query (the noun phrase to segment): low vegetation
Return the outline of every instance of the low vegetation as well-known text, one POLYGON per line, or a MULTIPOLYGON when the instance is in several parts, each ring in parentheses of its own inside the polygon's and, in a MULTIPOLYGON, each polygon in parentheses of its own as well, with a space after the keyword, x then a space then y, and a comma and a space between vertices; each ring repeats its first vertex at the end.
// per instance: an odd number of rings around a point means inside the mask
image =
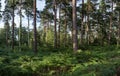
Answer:
POLYGON ((0 50, 0 76, 38 76, 115 76, 117 71, 117 69, 120 65, 120 49, 115 47, 116 46, 104 46, 106 47, 98 46, 89 46, 88 49, 84 50, 79 49, 77 53, 76 54, 72 53, 72 51, 70 48, 69 50, 64 48, 65 49, 54 50, 56 49, 44 49, 45 47, 40 49, 38 53, 36 55, 31 51, 26 50, 19 52, 20 51, 15 51, 3 49, 0 50))

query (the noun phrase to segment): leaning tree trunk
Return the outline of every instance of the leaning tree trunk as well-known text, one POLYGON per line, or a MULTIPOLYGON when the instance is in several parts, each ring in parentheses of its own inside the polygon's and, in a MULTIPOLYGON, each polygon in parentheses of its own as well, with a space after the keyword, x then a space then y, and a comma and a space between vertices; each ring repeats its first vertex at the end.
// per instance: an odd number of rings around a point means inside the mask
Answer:
POLYGON ((54 48, 57 48, 57 31, 56 28, 57 30, 56 26, 56 22, 57 10, 56 0, 54 0, 54 48))
POLYGON ((73 19, 72 17, 73 21, 73 32, 72 30, 73 34, 73 49, 75 53, 78 49, 78 45, 77 41, 78 43, 77 35, 77 31, 76 18, 76 0, 72 0, 72 15, 73 19))
POLYGON ((38 52, 37 49, 37 35, 36 22, 36 0, 34 0, 34 5, 33 3, 34 7, 34 52, 37 53, 38 52))

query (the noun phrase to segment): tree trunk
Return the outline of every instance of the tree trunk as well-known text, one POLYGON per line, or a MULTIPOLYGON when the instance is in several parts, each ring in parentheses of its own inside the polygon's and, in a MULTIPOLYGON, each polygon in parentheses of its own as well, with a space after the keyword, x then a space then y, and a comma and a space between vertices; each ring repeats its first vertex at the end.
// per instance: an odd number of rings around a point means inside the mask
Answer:
POLYGON ((8 26, 7 24, 6 31, 6 45, 8 48, 8 26))
MULTIPOLYGON (((20 9, 20 20, 19 33, 19 49, 21 52, 21 43, 22 39, 21 41, 22 35, 21 36, 22 32, 22 17, 21 6, 20 9)), ((22 1, 21 0, 21 2, 22 2, 22 1)))
MULTIPOLYGON (((90 33, 89 29, 90 25, 89 22, 90 10, 89 8, 91 7, 88 5, 87 6, 87 23, 86 28, 86 32, 87 36, 86 34, 87 38, 86 36, 87 40, 86 38, 87 42, 87 45, 89 45, 89 33, 90 35, 89 31, 90 33)), ((87 0, 88 3, 90 0, 87 0)))
POLYGON ((54 0, 54 48, 57 48, 57 31, 56 28, 57 30, 56 25, 57 27, 56 22, 57 10, 56 0, 54 0))
POLYGON ((83 42, 83 31, 84 19, 84 0, 82 0, 82 17, 81 24, 82 22, 81 27, 81 38, 80 43, 82 46, 83 42))
POLYGON ((12 24, 12 50, 14 50, 14 0, 13 1, 13 12, 12 19, 13 17, 12 24))
POLYGON ((46 44, 46 38, 47 28, 47 24, 46 23, 48 22, 45 22, 44 27, 44 31, 43 29, 44 33, 43 39, 46 44))
POLYGON ((30 47, 30 31, 29 27, 30 25, 29 14, 28 15, 28 47, 30 47))
POLYGON ((109 39, 108 37, 109 41, 108 43, 110 46, 111 38, 111 34, 112 22, 112 15, 110 16, 110 20, 109 31, 109 39))
POLYGON ((87 28, 86 26, 87 30, 86 28, 87 32, 87 45, 89 45, 89 13, 87 16, 87 28))
POLYGON ((34 0, 34 5, 33 3, 34 7, 34 52, 37 53, 38 52, 37 49, 37 35, 36 22, 36 0, 34 0))
POLYGON ((65 20, 64 33, 64 47, 66 47, 67 37, 67 15, 65 11, 65 20))
POLYGON ((111 0, 112 4, 111 11, 112 9, 112 12, 110 16, 110 20, 109 33, 109 42, 108 42, 110 46, 111 39, 112 27, 113 19, 112 21, 113 15, 113 1, 111 0))
POLYGON ((73 19, 72 17, 73 21, 73 49, 75 53, 78 49, 78 45, 77 41, 78 43, 77 35, 77 31, 76 18, 76 0, 72 0, 72 13, 73 19))
POLYGON ((119 21, 118 32, 117 44, 117 47, 119 47, 120 41, 120 10, 119 12, 119 21))
POLYGON ((60 18, 61 14, 61 4, 59 7, 59 20, 58 33, 58 45, 60 48, 60 34, 61 22, 60 23, 61 16, 60 18))

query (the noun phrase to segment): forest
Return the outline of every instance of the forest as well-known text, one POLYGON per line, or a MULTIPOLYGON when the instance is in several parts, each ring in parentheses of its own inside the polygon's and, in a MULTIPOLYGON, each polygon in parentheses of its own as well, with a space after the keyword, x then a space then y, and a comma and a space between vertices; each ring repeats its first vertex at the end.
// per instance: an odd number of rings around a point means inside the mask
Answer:
POLYGON ((0 0, 0 76, 120 76, 120 0, 0 0))

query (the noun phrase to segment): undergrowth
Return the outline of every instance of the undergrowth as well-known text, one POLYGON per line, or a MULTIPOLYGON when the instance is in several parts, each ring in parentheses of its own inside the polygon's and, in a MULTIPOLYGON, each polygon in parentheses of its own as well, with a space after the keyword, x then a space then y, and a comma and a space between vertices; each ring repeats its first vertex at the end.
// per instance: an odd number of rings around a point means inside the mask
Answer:
POLYGON ((73 53, 71 49, 65 49, 67 48, 57 50, 57 49, 40 48, 38 54, 35 54, 31 51, 27 50, 20 51, 16 50, 15 51, 4 49, 0 49, 0 76, 115 76, 116 72, 116 68, 120 66, 120 50, 118 47, 116 50, 115 46, 110 47, 110 49, 107 47, 105 47, 91 46, 84 50, 80 50, 75 54, 73 53))

